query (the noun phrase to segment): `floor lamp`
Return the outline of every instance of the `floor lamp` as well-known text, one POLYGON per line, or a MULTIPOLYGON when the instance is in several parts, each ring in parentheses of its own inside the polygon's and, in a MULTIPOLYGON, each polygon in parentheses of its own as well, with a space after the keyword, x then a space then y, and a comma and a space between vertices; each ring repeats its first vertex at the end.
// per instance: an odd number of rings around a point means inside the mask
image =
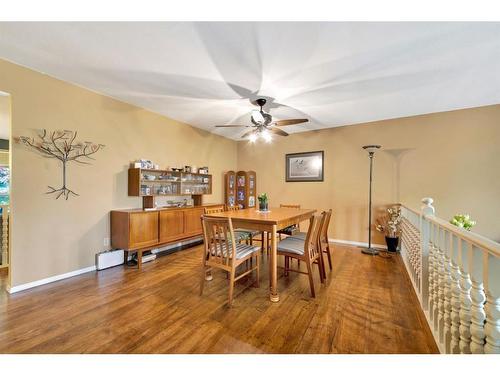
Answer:
POLYGON ((374 154, 376 150, 382 147, 379 145, 367 145, 362 147, 368 152, 369 156, 370 163, 369 182, 369 228, 368 243, 368 247, 362 249, 362 253, 372 255, 378 255, 379 251, 371 247, 371 239, 372 217, 372 190, 373 168, 373 162, 374 154))

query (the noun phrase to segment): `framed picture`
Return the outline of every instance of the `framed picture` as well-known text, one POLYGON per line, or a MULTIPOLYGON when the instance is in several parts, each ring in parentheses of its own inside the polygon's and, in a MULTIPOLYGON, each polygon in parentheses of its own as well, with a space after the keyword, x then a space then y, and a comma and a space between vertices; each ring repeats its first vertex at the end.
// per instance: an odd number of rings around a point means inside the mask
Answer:
POLYGON ((286 182, 299 182, 320 181, 324 180, 324 151, 316 151, 314 152, 310 152, 286 154, 286 182))

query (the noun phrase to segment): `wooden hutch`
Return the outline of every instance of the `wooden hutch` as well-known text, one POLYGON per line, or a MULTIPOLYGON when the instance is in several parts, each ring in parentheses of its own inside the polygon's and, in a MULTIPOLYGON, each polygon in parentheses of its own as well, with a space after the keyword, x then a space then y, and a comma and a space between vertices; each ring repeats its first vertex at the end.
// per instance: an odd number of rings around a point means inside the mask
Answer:
POLYGON ((232 171, 228 171, 225 175, 225 204, 229 206, 239 205, 242 208, 247 208, 256 207, 257 196, 256 177, 256 173, 253 171, 240 171, 236 172, 232 171))

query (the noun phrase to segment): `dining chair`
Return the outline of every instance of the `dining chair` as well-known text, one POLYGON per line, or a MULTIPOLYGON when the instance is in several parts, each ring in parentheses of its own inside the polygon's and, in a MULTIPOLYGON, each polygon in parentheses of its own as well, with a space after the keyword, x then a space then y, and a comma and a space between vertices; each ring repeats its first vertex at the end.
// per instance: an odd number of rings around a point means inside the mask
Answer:
MULTIPOLYGON (((297 231, 299 227, 298 225, 294 224, 290 226, 277 231, 278 239, 280 242, 282 239, 282 235, 290 235, 297 231)), ((294 204, 280 204, 280 208, 289 208, 300 209, 301 207, 300 205, 294 204)), ((270 244, 271 234, 267 232, 266 245, 266 249, 270 249, 270 244)))
POLYGON ((202 262, 202 268, 200 288, 200 294, 202 296, 205 282, 206 281, 212 280, 211 268, 219 268, 229 273, 230 277, 228 304, 231 306, 233 301, 234 283, 238 280, 256 270, 256 275, 255 286, 259 288, 260 270, 260 265, 259 248, 254 246, 236 242, 231 218, 213 218, 205 216, 201 217, 204 240, 204 248, 202 262), (246 270, 242 273, 236 276, 236 269, 243 263, 247 264, 246 270), (248 267, 248 260, 256 258, 255 267, 248 267))
MULTIPOLYGON (((253 245, 253 241, 256 240, 261 242, 261 246, 262 252, 264 249, 264 233, 265 232, 256 230, 240 228, 235 229, 236 233, 237 232, 245 233, 249 242, 247 242, 251 245, 253 245), (255 238, 255 237, 260 235, 260 238, 255 238)), ((240 206, 236 205, 237 206, 227 206, 226 204, 226 211, 236 211, 240 210, 240 206)))
MULTIPOLYGON (((224 212, 225 208, 225 205, 220 205, 216 206, 205 207, 203 212, 207 215, 215 213, 219 213, 224 212)), ((237 229, 234 232, 235 241, 240 242, 244 240, 247 241, 248 239, 248 235, 245 231, 241 231, 237 229)))
MULTIPOLYGON (((328 235, 328 229, 330 224, 332 213, 332 209, 330 209, 326 212, 326 216, 322 225, 320 232, 319 238, 320 246, 322 250, 326 255, 328 260, 330 271, 332 270, 332 263, 331 252, 329 244, 328 235)), ((307 233, 305 232, 300 232, 289 237, 293 239, 305 240, 307 233)))
POLYGON ((225 206, 223 205, 216 205, 218 206, 213 206, 205 207, 204 209, 204 213, 207 214, 219 213, 224 211, 225 206))
MULTIPOLYGON (((280 240, 282 239, 281 235, 293 235, 295 232, 300 231, 300 226, 296 224, 294 224, 287 227, 277 231, 280 240)), ((300 209, 302 205, 296 204, 280 204, 280 208, 287 208, 300 209)))
POLYGON ((319 274, 321 283, 324 283, 323 265, 321 249, 319 247, 319 242, 318 240, 321 227, 321 223, 324 219, 325 214, 315 215, 311 218, 309 228, 306 237, 304 241, 299 240, 288 237, 278 243, 277 248, 277 253, 284 256, 284 268, 284 273, 287 277, 289 271, 300 273, 308 275, 310 287, 311 295, 314 299, 315 295, 315 291, 312 270, 314 264, 318 264, 319 274), (307 268, 307 272, 304 272, 299 269, 294 269, 290 268, 290 259, 296 259, 305 262, 307 268))

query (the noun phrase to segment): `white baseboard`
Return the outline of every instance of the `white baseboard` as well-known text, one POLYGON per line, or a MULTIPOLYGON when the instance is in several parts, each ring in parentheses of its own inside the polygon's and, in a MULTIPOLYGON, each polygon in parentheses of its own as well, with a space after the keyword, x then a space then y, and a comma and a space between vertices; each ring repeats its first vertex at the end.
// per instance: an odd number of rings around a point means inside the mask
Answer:
MULTIPOLYGON (((359 247, 367 247, 369 243, 363 242, 350 241, 346 240, 336 239, 329 238, 329 242, 334 243, 336 243, 340 245, 347 245, 359 247)), ((371 245, 373 248, 385 250, 387 249, 387 245, 375 244, 372 243, 371 245)))
POLYGON ((29 289, 46 284, 61 280, 75 276, 85 273, 95 271, 96 269, 96 265, 77 270, 62 274, 53 276, 28 283, 15 286, 7 288, 7 291, 11 294, 21 291, 29 289))

